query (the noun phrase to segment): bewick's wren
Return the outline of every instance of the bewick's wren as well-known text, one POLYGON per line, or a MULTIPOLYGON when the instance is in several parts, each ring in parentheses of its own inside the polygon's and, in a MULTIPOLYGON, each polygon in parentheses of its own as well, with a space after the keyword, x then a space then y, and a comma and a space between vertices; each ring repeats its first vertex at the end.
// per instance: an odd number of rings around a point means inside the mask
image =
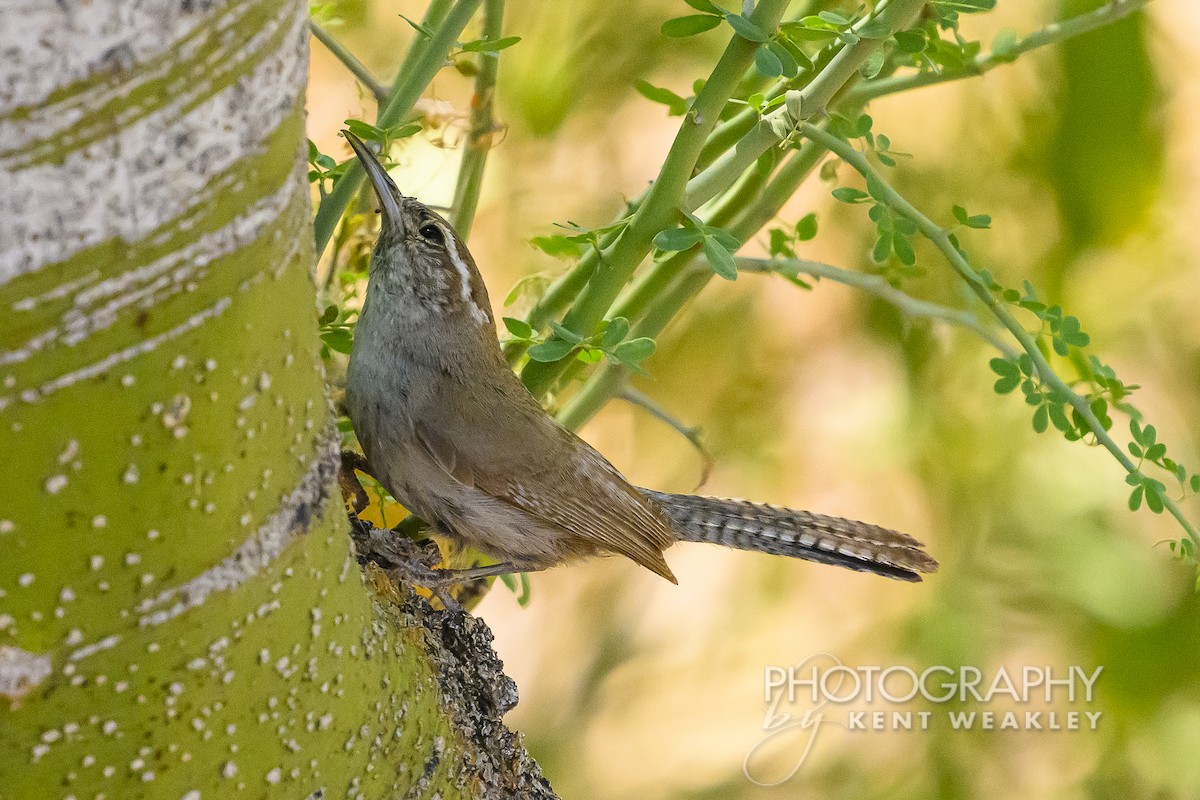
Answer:
POLYGON ((372 183, 382 210, 381 231, 371 259, 366 297, 356 328, 346 387, 346 406, 372 473, 397 500, 444 535, 500 559, 499 565, 437 572, 437 584, 511 572, 538 570, 583 557, 622 554, 675 583, 662 552, 677 541, 696 541, 807 559, 914 582, 938 565, 912 537, 869 524, 754 503, 656 492, 633 487, 601 454, 546 414, 502 358, 486 288, 467 248, 444 219, 414 199, 402 196, 366 144, 344 131, 372 183))

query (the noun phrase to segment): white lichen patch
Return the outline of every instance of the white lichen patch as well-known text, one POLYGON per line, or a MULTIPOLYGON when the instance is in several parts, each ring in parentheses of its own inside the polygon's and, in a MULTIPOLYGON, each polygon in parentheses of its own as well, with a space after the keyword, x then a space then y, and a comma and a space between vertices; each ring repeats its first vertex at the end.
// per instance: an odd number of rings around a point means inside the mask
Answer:
POLYGON ((52 673, 52 661, 49 654, 35 653, 9 646, 0 646, 0 696, 12 701, 19 700, 35 689, 52 673))
MULTIPOLYGON (((88 247, 110 240, 138 241, 208 197, 205 191, 213 174, 222 171, 257 144, 246 137, 269 135, 291 111, 307 64, 302 49, 289 46, 274 51, 244 79, 195 105, 196 99, 210 88, 202 73, 155 112, 124 124, 113 119, 113 135, 66 153, 63 163, 39 163, 15 170, 24 146, 43 139, 59 123, 57 103, 48 114, 11 115, 0 121, 0 168, 8 171, 6 191, 0 198, 0 213, 8 223, 0 229, 0 284, 47 264, 59 262, 88 247), (111 191, 117 153, 138 152, 138 159, 119 176, 126 189, 115 196, 111 191), (96 203, 97 195, 114 196, 119 203, 96 203), (45 208, 62 209, 61 214, 45 215, 45 208)), ((291 4, 282 4, 280 13, 247 38, 239 38, 226 67, 258 51, 282 27, 299 36, 307 20, 291 4)), ((129 52, 122 48, 94 51, 92 42, 72 36, 59 47, 25 48, 53 59, 43 75, 30 74, 40 84, 63 79, 58 59, 82 51, 89 55, 88 72, 113 52, 129 52)), ((165 19, 187 18, 163 0, 145 3, 162 6, 165 19)), ((62 33, 54 26, 29 35, 36 41, 48 33, 62 33)), ((102 17, 114 13, 107 4, 97 4, 96 13, 102 17)), ((6 31, 10 41, 23 42, 20 32, 6 31)), ((40 26, 48 23, 39 14, 18 15, 36 17, 40 26)), ((87 15, 75 8, 70 18, 87 15)), ((20 59, 23 72, 32 60, 20 59)), ((169 42, 174 31, 164 31, 169 42)), ((125 31, 126 23, 113 28, 125 31)))

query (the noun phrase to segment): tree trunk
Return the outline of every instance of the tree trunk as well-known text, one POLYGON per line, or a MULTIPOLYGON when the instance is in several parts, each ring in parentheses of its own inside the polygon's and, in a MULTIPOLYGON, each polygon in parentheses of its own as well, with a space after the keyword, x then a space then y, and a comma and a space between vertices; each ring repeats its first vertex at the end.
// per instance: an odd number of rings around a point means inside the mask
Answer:
POLYGON ((0 446, 6 466, 0 498, 0 798, 446 797, 550 794, 548 786, 499 717, 516 699, 479 621, 434 611, 369 568, 363 581, 333 484, 338 441, 324 389, 315 311, 311 219, 304 155, 305 5, 294 0, 218 3, 205 0, 34 0, 5 15, 0 78, 0 446))

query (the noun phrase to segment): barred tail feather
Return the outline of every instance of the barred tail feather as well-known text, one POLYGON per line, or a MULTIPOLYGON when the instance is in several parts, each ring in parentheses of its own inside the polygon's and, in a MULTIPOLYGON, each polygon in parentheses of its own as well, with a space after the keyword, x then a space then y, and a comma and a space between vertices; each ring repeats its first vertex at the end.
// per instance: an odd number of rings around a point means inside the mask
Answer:
POLYGON ((933 573, 939 564, 923 550, 920 542, 907 535, 871 524, 753 502, 665 493, 642 489, 643 493, 663 510, 671 520, 677 541, 705 542, 740 549, 799 558, 906 581, 921 581, 921 573, 933 573))

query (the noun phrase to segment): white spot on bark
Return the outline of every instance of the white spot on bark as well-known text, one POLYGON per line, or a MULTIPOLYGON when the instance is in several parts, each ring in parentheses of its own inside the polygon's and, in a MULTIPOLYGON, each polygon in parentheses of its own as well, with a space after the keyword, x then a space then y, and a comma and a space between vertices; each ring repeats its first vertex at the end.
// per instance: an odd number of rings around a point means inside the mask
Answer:
POLYGON ((79 444, 77 440, 71 438, 67 443, 63 451, 58 457, 58 464, 65 465, 75 459, 79 451, 79 444))
POLYGON ((68 657, 71 661, 77 662, 99 652, 113 648, 120 642, 122 637, 116 633, 91 644, 81 648, 71 653, 68 657))
POLYGON ((52 661, 50 655, 36 653, 9 646, 0 646, 0 697, 4 697, 11 701, 19 700, 42 683, 52 672, 52 661))
POLYGON ((297 487, 280 503, 280 509, 269 517, 238 549, 219 564, 181 585, 170 588, 138 605, 137 612, 142 615, 139 624, 145 626, 161 624, 203 603, 211 593, 236 588, 269 566, 303 531, 294 526, 297 508, 313 506, 322 494, 338 452, 337 438, 335 433, 326 437, 318 447, 321 455, 302 477, 297 487))

